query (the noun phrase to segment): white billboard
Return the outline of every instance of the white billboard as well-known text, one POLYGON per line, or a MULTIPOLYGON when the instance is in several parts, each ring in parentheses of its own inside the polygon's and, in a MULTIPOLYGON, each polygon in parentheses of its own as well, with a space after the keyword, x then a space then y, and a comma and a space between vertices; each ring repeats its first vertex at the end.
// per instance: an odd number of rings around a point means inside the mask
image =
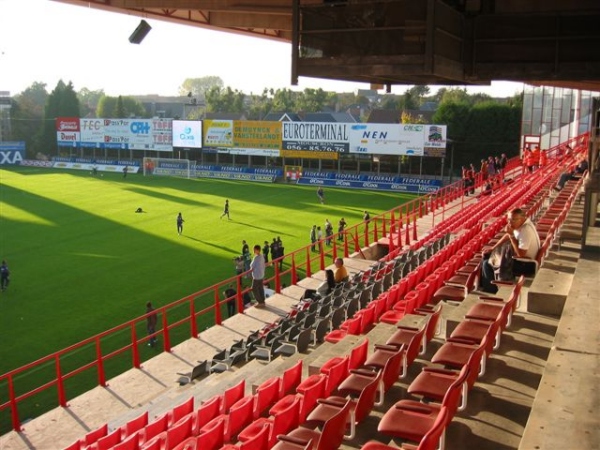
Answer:
POLYGON ((173 120, 172 125, 172 143, 174 147, 202 148, 202 121, 180 120, 173 120))

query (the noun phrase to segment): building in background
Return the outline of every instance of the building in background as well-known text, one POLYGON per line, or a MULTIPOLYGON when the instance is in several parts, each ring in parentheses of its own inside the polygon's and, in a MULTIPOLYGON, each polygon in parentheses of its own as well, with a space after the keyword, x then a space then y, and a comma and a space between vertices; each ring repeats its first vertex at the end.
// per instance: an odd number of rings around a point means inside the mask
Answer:
POLYGON ((523 142, 526 136, 539 136, 541 148, 550 148, 592 129, 593 115, 593 98, 600 98, 600 92, 589 91, 557 87, 524 85, 524 91, 521 134, 523 142))

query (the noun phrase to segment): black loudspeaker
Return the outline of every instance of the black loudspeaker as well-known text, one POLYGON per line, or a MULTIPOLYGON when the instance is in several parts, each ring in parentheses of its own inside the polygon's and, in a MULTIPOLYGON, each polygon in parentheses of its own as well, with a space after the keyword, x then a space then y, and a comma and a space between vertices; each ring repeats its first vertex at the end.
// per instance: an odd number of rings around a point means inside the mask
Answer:
POLYGON ((140 24, 138 26, 134 31, 129 38, 129 42, 135 44, 140 44, 146 36, 151 29, 151 27, 145 20, 141 20, 140 24))

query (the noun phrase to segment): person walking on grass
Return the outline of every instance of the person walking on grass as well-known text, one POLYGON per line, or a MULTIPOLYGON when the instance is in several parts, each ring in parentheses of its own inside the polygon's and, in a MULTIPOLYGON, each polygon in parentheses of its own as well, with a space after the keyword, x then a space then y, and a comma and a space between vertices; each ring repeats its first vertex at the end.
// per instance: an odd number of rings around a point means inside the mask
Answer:
POLYGON ((157 339, 155 335, 157 322, 157 313, 153 307, 151 302, 147 302, 146 307, 147 332, 149 336, 151 336, 147 346, 153 347, 156 345, 157 339))
POLYGON ((180 211, 179 213, 176 220, 177 226, 177 231, 179 235, 181 235, 183 231, 183 226, 184 220, 180 211))
POLYGON ((317 191, 317 195, 321 204, 323 204, 325 203, 324 196, 324 191, 322 187, 320 186, 317 191))
POLYGON ((10 272, 7 264, 5 260, 3 260, 0 266, 0 276, 1 290, 4 292, 8 287, 10 279, 9 276, 10 276, 10 272))
POLYGON ((228 220, 232 220, 230 219, 229 210, 229 203, 227 198, 224 205, 224 209, 222 214, 220 217, 221 220, 224 216, 227 216, 228 220))

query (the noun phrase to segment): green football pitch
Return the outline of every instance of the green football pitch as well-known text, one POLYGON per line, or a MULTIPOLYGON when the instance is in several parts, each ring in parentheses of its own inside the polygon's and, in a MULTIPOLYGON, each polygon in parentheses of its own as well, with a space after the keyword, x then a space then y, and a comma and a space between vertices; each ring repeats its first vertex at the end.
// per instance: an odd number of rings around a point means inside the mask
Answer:
POLYGON ((243 238, 251 245, 280 236, 288 253, 309 244, 310 227, 314 224, 322 226, 327 218, 336 226, 342 216, 351 225, 359 223, 366 208, 374 216, 406 202, 413 196, 394 193, 353 190, 325 189, 326 204, 319 204, 315 187, 281 184, 271 184, 205 179, 185 179, 131 175, 124 179, 120 174, 91 175, 87 172, 71 172, 34 168, 0 169, 0 258, 7 260, 11 273, 11 282, 7 291, 0 294, 0 373, 4 373, 144 314, 147 300, 160 307, 234 275, 233 258, 240 253, 243 238), (179 236, 176 230, 176 216, 180 211, 185 219, 183 235, 179 236), (231 220, 220 219, 225 199, 229 199, 231 220), (139 206, 144 213, 134 213, 139 206))

